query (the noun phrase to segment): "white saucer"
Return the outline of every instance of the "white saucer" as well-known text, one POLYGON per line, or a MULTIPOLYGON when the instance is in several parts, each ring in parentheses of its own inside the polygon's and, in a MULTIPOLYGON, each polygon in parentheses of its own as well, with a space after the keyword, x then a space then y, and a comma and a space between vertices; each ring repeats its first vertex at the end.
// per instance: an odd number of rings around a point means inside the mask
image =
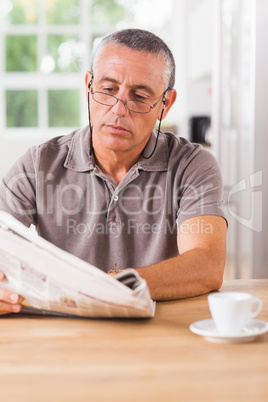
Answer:
POLYGON ((253 340, 258 336, 267 332, 268 330, 268 323, 256 320, 251 320, 248 324, 244 326, 241 332, 237 334, 227 335, 217 332, 213 319, 208 319, 195 322, 190 325, 190 330, 194 333, 203 336, 210 341, 214 342, 227 343, 236 343, 249 342, 253 340))

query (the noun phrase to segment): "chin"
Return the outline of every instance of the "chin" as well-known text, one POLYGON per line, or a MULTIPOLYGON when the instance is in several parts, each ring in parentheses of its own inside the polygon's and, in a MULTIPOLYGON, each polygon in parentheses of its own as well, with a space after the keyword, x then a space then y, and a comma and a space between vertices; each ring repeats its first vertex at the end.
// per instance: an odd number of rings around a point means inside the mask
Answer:
POLYGON ((119 152, 125 152, 131 149, 131 145, 126 141, 117 141, 111 140, 113 141, 105 141, 105 143, 103 143, 103 147, 104 147, 108 150, 114 151, 114 152, 118 151, 119 152))

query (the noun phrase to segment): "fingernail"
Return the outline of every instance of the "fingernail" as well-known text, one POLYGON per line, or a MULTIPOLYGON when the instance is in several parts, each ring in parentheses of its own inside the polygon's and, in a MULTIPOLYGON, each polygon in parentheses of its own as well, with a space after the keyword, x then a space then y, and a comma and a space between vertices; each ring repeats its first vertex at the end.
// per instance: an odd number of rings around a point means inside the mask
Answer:
POLYGON ((19 305, 14 305, 13 307, 12 305, 12 310, 14 313, 22 311, 21 310, 21 306, 19 305))
POLYGON ((10 297, 11 302, 17 303, 19 298, 20 297, 16 294, 11 294, 10 297))

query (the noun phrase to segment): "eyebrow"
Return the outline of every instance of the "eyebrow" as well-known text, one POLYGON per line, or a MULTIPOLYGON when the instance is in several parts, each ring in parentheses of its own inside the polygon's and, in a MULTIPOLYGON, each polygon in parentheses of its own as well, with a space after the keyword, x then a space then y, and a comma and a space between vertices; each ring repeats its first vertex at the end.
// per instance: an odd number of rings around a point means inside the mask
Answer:
MULTIPOLYGON (((149 86, 141 84, 137 84, 135 85, 131 85, 130 88, 133 89, 142 89, 146 91, 151 97, 155 97, 156 96, 154 92, 149 86)), ((119 85, 120 83, 119 81, 111 77, 107 76, 103 76, 98 82, 102 82, 106 81, 119 85)))

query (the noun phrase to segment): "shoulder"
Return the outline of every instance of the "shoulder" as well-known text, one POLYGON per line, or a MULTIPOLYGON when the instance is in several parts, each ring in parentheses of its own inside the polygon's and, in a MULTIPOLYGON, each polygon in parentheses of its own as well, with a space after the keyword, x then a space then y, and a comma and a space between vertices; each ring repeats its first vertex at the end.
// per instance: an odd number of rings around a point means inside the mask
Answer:
POLYGON ((169 165, 179 165, 181 170, 183 170, 190 165, 199 166, 199 168, 204 168, 209 165, 218 165, 217 161, 211 151, 204 148, 201 144, 193 143, 183 137, 176 137, 173 133, 169 132, 164 132, 162 135, 164 136, 167 142, 168 146, 169 161, 169 165))
POLYGON ((80 149, 82 144, 85 140, 88 134, 88 130, 86 126, 86 128, 78 129, 66 135, 55 137, 41 144, 32 147, 28 150, 28 154, 30 153, 35 164, 42 162, 42 164, 51 163, 51 161, 64 161, 71 149, 76 148, 80 149))
POLYGON ((78 138, 84 135, 85 129, 77 129, 70 133, 65 135, 55 137, 45 142, 35 146, 31 148, 34 149, 40 149, 38 150, 53 149, 58 150, 62 148, 70 147, 73 141, 74 141, 78 138))

